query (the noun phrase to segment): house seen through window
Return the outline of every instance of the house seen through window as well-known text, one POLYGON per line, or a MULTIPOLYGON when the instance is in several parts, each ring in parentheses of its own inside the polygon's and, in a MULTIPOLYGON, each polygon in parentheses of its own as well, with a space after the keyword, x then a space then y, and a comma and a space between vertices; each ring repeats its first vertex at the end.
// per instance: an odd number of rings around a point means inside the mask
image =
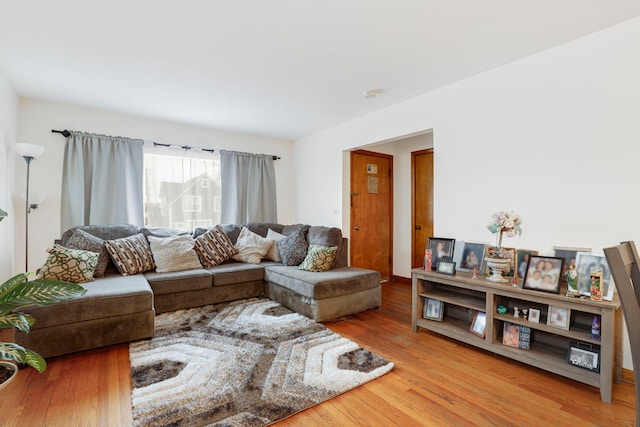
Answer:
POLYGON ((220 164, 219 155, 207 153, 206 154, 192 153, 176 155, 154 151, 153 153, 145 152, 144 159, 144 194, 145 226, 154 227, 164 227, 190 231, 197 227, 210 227, 220 222, 220 203, 221 189, 220 164))

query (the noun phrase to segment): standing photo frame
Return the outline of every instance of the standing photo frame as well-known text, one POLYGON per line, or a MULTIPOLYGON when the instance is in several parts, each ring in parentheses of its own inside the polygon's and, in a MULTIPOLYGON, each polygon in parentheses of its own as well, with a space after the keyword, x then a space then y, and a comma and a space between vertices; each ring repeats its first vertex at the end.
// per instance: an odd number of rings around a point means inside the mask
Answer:
POLYGON ((470 332, 482 338, 484 338, 486 334, 486 313, 478 310, 475 314, 470 328, 470 332))
POLYGON ((455 239, 447 238, 429 237, 426 250, 430 250, 432 255, 432 270, 437 270, 438 264, 440 260, 445 260, 452 261, 455 247, 455 239))
POLYGON ((582 252, 587 253, 591 253, 591 248, 569 247, 558 246, 554 246, 554 256, 565 259, 562 275, 562 282, 566 284, 566 274, 572 264, 577 268, 577 254, 582 252))
POLYGON ((590 281, 591 272, 598 271, 602 272, 601 283, 603 299, 607 301, 613 301, 615 287, 609 266, 604 256, 600 256, 589 253, 579 252, 577 255, 577 271, 578 275, 577 279, 578 288, 580 295, 587 296, 591 296, 591 279, 590 281))
POLYGON ((568 330, 570 325, 570 309, 565 307, 556 306, 550 305, 547 317, 547 325, 550 326, 561 329, 568 330))
POLYGON ((540 321, 540 315, 541 313, 539 309, 530 308, 529 311, 528 320, 531 322, 535 323, 539 323, 540 321))
POLYGON ((431 298, 427 298, 424 308, 423 317, 430 320, 442 321, 444 312, 444 302, 431 298))
POLYGON ((588 344, 579 342, 571 341, 567 359, 569 364, 594 372, 600 373, 600 352, 599 347, 588 344))
POLYGON ((523 282, 523 289, 527 289, 539 291, 559 294, 561 277, 564 261, 562 258, 551 257, 535 255, 530 255, 526 273, 523 282))
POLYGON ((473 272, 473 270, 480 271, 483 263, 486 250, 488 243, 482 242, 467 242, 465 241, 463 245, 462 255, 458 265, 458 270, 465 272, 473 272))
POLYGON ((517 250, 516 262, 517 268, 517 277, 522 279, 526 275, 527 267, 530 256, 539 254, 538 250, 518 249, 517 250))

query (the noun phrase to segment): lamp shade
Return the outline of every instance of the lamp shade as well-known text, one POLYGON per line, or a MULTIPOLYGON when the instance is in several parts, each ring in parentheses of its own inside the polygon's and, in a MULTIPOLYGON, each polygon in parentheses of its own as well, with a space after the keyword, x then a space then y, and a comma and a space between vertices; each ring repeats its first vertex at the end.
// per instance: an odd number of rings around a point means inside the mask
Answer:
POLYGON ((45 147, 38 145, 22 143, 16 143, 15 146, 16 153, 21 156, 24 157, 36 158, 43 154, 45 147))

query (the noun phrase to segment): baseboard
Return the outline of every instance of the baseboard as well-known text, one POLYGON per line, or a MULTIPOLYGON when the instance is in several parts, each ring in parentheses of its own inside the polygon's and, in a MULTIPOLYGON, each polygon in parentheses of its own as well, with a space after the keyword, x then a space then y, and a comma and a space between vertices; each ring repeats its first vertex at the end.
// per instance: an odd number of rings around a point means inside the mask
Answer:
POLYGON ((632 370, 627 369, 623 368, 622 371, 622 381, 625 383, 634 384, 635 382, 634 375, 634 371, 632 370))
POLYGON ((392 275, 391 282, 403 283, 407 284, 411 284, 411 279, 409 278, 398 276, 392 275))

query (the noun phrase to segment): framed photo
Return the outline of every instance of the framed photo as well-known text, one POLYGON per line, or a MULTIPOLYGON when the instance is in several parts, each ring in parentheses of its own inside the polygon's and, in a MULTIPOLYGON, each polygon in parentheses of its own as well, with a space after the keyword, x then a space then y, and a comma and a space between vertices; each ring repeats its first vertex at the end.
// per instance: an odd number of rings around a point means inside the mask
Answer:
POLYGON ((569 329, 570 319, 570 309, 568 308, 550 305, 547 318, 547 325, 557 328, 567 330, 569 329))
POLYGON ((575 366, 594 372, 600 372, 600 349, 594 346, 577 342, 570 342, 570 346, 568 354, 568 363, 575 366))
POLYGON ((474 242, 464 242, 464 247, 463 247, 461 260, 459 262, 458 267, 458 271, 471 272, 475 269, 480 273, 485 253, 488 243, 474 242))
POLYGON ((504 322, 503 331, 503 335, 502 344, 513 347, 518 349, 519 343, 519 338, 520 330, 517 324, 513 324, 508 322, 504 322))
POLYGON ((441 301, 435 299, 427 298, 426 305, 425 303, 423 317, 427 319, 433 320, 442 321, 443 317, 444 307, 444 303, 441 301))
POLYGON ((517 271, 517 278, 523 278, 526 274, 528 262, 531 255, 538 255, 538 250, 517 249, 516 265, 518 266, 516 271, 517 271))
POLYGON ((429 237, 429 238, 426 250, 431 250, 432 256, 432 270, 437 270, 438 262, 444 258, 451 261, 453 256, 455 244, 455 239, 443 238, 429 237))
POLYGON ((566 247, 554 246, 554 256, 565 259, 562 275, 562 282, 566 284, 566 273, 569 269, 572 264, 577 267, 577 254, 581 252, 591 253, 591 248, 566 247))
POLYGON ((450 275, 455 275, 456 271, 455 267, 456 263, 454 262, 441 260, 438 264, 437 267, 437 272, 450 275))
POLYGON ((603 299, 609 301, 613 300, 615 285, 612 278, 610 269, 604 256, 599 256, 588 253, 579 252, 577 255, 578 288, 581 295, 590 296, 591 281, 590 280, 591 272, 598 271, 602 271, 601 284, 603 299))
POLYGON ((563 267, 564 259, 560 258, 535 255, 530 255, 525 276, 524 277, 523 288, 533 290, 554 293, 559 293, 561 276, 563 267))
POLYGON ((486 334, 485 330, 486 326, 486 313, 479 311, 476 312, 472 323, 470 329, 472 333, 482 338, 484 338, 486 334))
POLYGON ((532 308, 529 310, 528 320, 531 322, 535 323, 539 323, 540 319, 540 314, 541 314, 540 310, 532 308))

